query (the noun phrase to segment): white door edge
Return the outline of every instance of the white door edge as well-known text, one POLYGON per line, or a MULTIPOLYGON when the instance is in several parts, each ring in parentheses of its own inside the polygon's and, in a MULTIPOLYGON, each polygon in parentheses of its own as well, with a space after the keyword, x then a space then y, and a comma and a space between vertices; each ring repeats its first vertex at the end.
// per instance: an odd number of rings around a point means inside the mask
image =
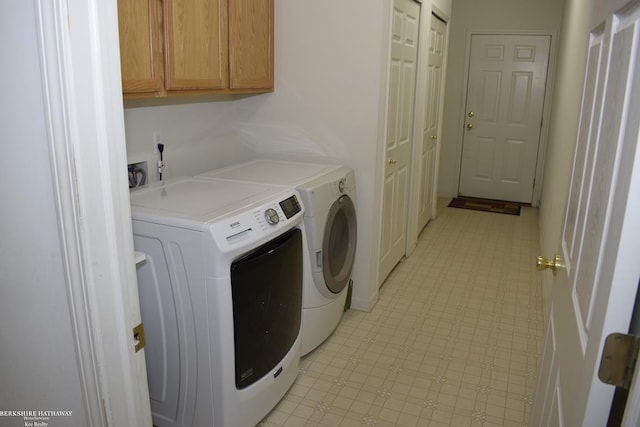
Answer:
POLYGON ((443 66, 442 72, 443 80, 441 84, 441 90, 440 97, 442 105, 441 106, 438 119, 438 126, 441 130, 441 134, 438 139, 436 145, 434 179, 433 185, 434 189, 433 194, 434 199, 433 204, 432 219, 437 218, 437 205, 439 181, 440 165, 442 142, 442 133, 444 129, 444 107, 446 87, 446 78, 448 70, 448 61, 450 38, 450 24, 451 16, 439 8, 435 5, 432 5, 432 12, 445 21, 446 25, 446 33, 444 49, 443 66))
POLYGON ((635 427, 640 425, 640 369, 636 366, 632 381, 622 422, 622 427, 635 427))
POLYGON ((417 235, 416 231, 418 220, 418 202, 419 198, 417 194, 420 179, 419 174, 421 169, 419 160, 420 156, 419 150, 420 144, 416 140, 416 135, 421 135, 423 123, 423 111, 425 107, 426 89, 426 82, 423 77, 428 59, 428 53, 424 48, 427 44, 427 32, 424 27, 430 22, 431 9, 421 1, 418 2, 421 3, 420 18, 421 23, 420 28, 416 74, 416 83, 414 89, 416 94, 414 98, 413 113, 413 123, 411 147, 411 158, 409 164, 410 170, 408 187, 408 195, 406 229, 405 256, 409 256, 415 248, 417 244, 417 235))

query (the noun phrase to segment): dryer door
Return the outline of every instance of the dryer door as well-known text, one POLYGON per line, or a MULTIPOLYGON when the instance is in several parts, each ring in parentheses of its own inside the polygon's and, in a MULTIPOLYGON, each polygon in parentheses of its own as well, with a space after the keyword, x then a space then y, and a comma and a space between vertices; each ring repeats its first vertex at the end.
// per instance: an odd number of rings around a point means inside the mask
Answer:
POLYGON ((329 211, 323 239, 322 257, 323 275, 327 288, 334 293, 340 293, 348 283, 351 277, 355 255, 357 222, 354 204, 349 196, 343 195, 333 203, 329 211))

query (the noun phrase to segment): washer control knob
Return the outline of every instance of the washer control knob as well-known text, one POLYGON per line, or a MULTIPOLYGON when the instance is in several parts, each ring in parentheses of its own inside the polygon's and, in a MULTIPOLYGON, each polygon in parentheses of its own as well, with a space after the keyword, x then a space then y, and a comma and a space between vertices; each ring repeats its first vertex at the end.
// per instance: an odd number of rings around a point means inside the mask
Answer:
POLYGON ((275 209, 271 208, 270 208, 265 211, 264 215, 266 220, 270 225, 274 225, 278 223, 279 222, 279 218, 278 214, 275 209))
POLYGON ((345 189, 345 185, 346 185, 345 179, 341 179, 338 184, 338 188, 340 193, 344 193, 345 189))

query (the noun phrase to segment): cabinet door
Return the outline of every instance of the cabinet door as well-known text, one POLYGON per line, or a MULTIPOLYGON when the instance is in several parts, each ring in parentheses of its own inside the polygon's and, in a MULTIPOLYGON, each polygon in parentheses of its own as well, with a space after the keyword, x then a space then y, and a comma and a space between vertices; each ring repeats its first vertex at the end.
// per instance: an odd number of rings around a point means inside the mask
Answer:
POLYGON ((165 67, 166 76, 165 85, 167 90, 207 89, 228 88, 228 48, 227 25, 227 0, 164 0, 165 67))
POLYGON ((229 47, 230 89, 259 88, 273 88, 274 82, 274 0, 229 0, 229 47))
POLYGON ((147 93, 160 92, 163 87, 163 75, 160 0, 118 0, 118 8, 121 68, 123 93, 147 93))

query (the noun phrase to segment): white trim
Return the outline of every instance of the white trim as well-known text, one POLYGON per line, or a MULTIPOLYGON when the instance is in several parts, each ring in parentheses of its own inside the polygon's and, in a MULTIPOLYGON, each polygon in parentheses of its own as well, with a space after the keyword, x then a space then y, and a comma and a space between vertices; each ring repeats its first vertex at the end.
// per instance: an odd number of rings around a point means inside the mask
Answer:
POLYGON ((542 188, 542 183, 544 172, 544 157, 546 150, 550 121, 550 111, 555 75, 556 57, 558 38, 556 31, 552 30, 468 30, 466 37, 465 58, 460 105, 456 139, 457 143, 455 163, 456 173, 454 177, 454 192, 457 196, 459 191, 461 167, 461 162, 466 114, 466 97, 468 90, 471 47, 471 39, 473 35, 530 35, 547 36, 551 37, 547 71, 547 77, 544 95, 543 114, 543 124, 540 132, 535 177, 535 183, 532 193, 532 206, 538 207, 542 188))
MULTIPOLYGON (((446 85, 446 79, 448 71, 448 64, 449 48, 451 32, 451 19, 450 15, 436 5, 432 3, 432 8, 431 13, 436 15, 446 22, 446 32, 445 43, 443 47, 444 51, 443 61, 440 99, 440 104, 438 122, 438 129, 441 131, 436 143, 435 166, 433 184, 434 192, 433 190, 432 213, 432 220, 436 218, 438 213, 437 208, 440 168, 440 164, 442 145, 442 138, 444 131, 444 113, 446 85)), ((418 230, 418 235, 419 233, 423 230, 418 230)))
POLYGON ((423 1, 421 7, 421 15, 415 91, 414 116, 410 169, 409 196, 407 216, 406 243, 405 256, 409 257, 417 245, 418 237, 423 228, 418 226, 419 214, 419 194, 422 168, 421 159, 422 138, 425 125, 425 113, 427 98, 427 76, 429 56, 429 31, 433 13, 445 21, 447 34, 445 40, 443 60, 442 79, 440 87, 440 104, 438 122, 438 127, 441 131, 436 144, 434 161, 435 167, 432 185, 433 193, 431 220, 437 216, 437 191, 444 111, 444 96, 446 84, 446 67, 449 41, 450 21, 450 16, 431 1, 423 1))
POLYGON ((547 75, 542 115, 543 117, 543 123, 540 134, 534 186, 532 196, 532 207, 538 207, 540 202, 544 173, 544 167, 551 120, 550 116, 554 90, 555 86, 555 74, 559 39, 555 31, 551 31, 544 34, 551 36, 549 55, 547 69, 547 75))
POLYGON ((383 206, 385 171, 387 123, 389 91, 389 79, 391 63, 390 58, 391 54, 392 40, 391 36, 394 2, 393 0, 384 0, 383 11, 381 56, 380 89, 378 123, 378 139, 376 147, 374 194, 373 208, 375 213, 372 219, 373 230, 372 241, 376 243, 371 247, 371 257, 370 274, 371 280, 369 296, 369 301, 363 301, 355 305, 352 300, 352 307, 370 312, 378 298, 381 283, 379 267, 383 220, 383 206), (369 304, 369 307, 362 307, 369 304))
POLYGON ((76 353, 79 363, 78 369, 88 421, 91 426, 106 426, 106 416, 103 410, 102 393, 99 387, 99 370, 92 340, 92 321, 87 302, 87 286, 86 273, 83 262, 78 209, 74 170, 70 155, 72 151, 70 133, 68 94, 64 74, 68 67, 64 53, 68 49, 66 37, 60 38, 60 27, 64 25, 64 5, 45 0, 36 0, 36 13, 40 53, 41 75, 52 175, 53 188, 58 220, 58 231, 60 235, 72 327, 76 353))
POLYGON ((134 353, 131 328, 140 321, 131 227, 128 188, 125 175, 126 161, 117 28, 117 6, 115 1, 83 0, 37 0, 43 87, 48 128, 54 188, 68 285, 68 294, 83 392, 89 425, 151 425, 144 352, 134 353))
POLYGON ((405 215, 405 257, 409 257, 417 245, 418 210, 419 197, 417 193, 420 187, 421 158, 422 137, 427 84, 425 77, 428 64, 428 49, 425 49, 428 44, 428 33, 431 15, 431 4, 427 1, 416 1, 420 7, 417 61, 414 88, 414 100, 412 108, 413 127, 411 133, 409 168, 409 178, 407 192, 407 201, 405 215))

